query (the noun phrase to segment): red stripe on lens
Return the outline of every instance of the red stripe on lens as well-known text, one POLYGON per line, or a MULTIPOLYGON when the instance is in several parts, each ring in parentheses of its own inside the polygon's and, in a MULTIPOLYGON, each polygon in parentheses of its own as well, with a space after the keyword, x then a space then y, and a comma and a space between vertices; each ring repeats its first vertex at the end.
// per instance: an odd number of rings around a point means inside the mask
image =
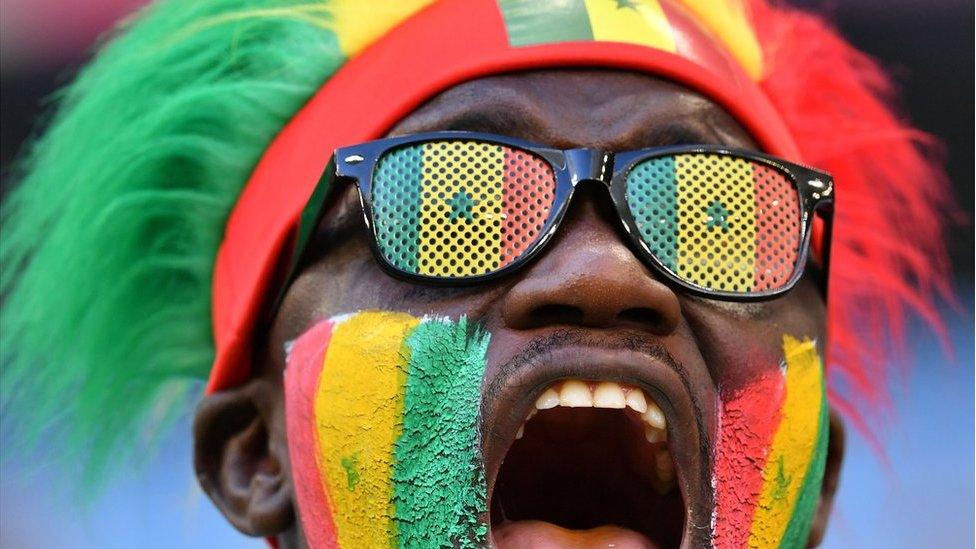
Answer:
POLYGON ((551 213, 555 195, 556 178, 550 166, 536 155, 517 149, 505 148, 505 178, 503 188, 503 201, 502 212, 505 216, 502 223, 500 268, 507 266, 520 257, 539 237, 551 213))
POLYGON ((782 287, 788 282, 796 266, 799 245, 801 224, 799 200, 795 187, 787 177, 776 169, 757 163, 753 165, 753 176, 755 188, 756 226, 755 269, 754 291, 774 290, 782 287))

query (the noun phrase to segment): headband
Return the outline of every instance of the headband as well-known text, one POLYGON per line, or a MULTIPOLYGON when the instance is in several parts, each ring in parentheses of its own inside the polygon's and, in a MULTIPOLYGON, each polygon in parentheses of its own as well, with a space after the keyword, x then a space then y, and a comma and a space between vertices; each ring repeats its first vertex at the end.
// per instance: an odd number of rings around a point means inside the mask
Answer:
POLYGON ((600 67, 643 72, 680 83, 722 106, 754 137, 764 151, 796 160, 800 154, 783 120, 757 84, 763 73, 762 55, 741 3, 693 0, 565 1, 515 0, 442 0, 413 13, 407 8, 380 13, 385 18, 366 30, 352 20, 376 15, 340 9, 335 14, 340 46, 353 54, 276 136, 256 167, 231 213, 217 257, 213 279, 212 309, 216 356, 207 390, 213 392, 245 381, 249 374, 252 331, 279 275, 282 252, 294 237, 299 215, 335 148, 382 136, 400 119, 443 90, 460 83, 488 75, 543 68, 574 67, 600 67), (395 24, 389 32, 357 53, 383 26, 395 24), (342 35, 346 20, 356 34, 342 35))

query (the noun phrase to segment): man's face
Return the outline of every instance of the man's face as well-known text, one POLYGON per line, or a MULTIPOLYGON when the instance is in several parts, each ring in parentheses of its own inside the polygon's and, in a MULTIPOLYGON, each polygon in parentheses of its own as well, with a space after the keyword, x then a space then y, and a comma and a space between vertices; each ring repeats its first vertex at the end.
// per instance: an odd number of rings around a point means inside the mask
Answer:
MULTIPOLYGON (((415 285, 383 272, 371 253, 354 187, 340 187, 323 220, 303 270, 288 291, 263 348, 265 378, 279 379, 286 365, 286 346, 319 320, 360 310, 383 310, 472 320, 491 336, 481 388, 481 443, 493 539, 504 547, 528 546, 528 541, 573 547, 615 543, 619 546, 705 545, 714 506, 716 445, 720 437, 723 399, 746 393, 757 380, 779 373, 784 359, 784 334, 824 344, 825 308, 821 292, 810 274, 784 296, 757 303, 735 303, 690 296, 668 285, 629 250, 606 191, 586 184, 579 187, 558 233, 536 260, 510 276, 487 284, 459 287, 415 285), (646 400, 662 409, 667 426, 657 430, 632 400, 646 400), (537 409, 543 394, 560 396, 555 408, 537 409), (603 381, 604 395, 591 404, 603 381), (617 394, 629 404, 620 409, 617 394)), ((451 88, 400 121, 389 135, 445 130, 467 130, 502 134, 558 148, 595 147, 612 151, 691 143, 716 144, 755 150, 751 137, 720 107, 683 87, 648 76, 613 71, 563 70, 531 72, 479 79, 451 88)), ((271 413, 269 444, 283 440, 281 413, 271 413)), ((812 539, 819 539, 830 493, 821 504, 812 539)), ((828 492, 832 492, 836 458, 828 463, 828 492)), ((283 399, 274 397, 272 407, 282 408, 283 399)))

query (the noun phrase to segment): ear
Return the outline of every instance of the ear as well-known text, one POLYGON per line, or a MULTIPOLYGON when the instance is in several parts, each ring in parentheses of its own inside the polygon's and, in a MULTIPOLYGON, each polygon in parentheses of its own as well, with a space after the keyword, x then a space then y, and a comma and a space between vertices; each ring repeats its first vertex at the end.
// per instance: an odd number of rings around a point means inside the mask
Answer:
POLYGON ((291 482, 289 477, 282 390, 279 383, 267 378, 256 378, 242 386, 205 397, 197 409, 194 425, 194 464, 199 484, 222 513, 235 528, 247 535, 269 537, 283 533, 294 525, 291 482))
POLYGON ((834 498, 838 485, 842 460, 843 460, 845 438, 844 429, 842 421, 832 408, 829 414, 829 442, 827 452, 825 472, 819 501, 808 541, 808 547, 815 547, 819 545, 823 538, 830 515, 834 498))

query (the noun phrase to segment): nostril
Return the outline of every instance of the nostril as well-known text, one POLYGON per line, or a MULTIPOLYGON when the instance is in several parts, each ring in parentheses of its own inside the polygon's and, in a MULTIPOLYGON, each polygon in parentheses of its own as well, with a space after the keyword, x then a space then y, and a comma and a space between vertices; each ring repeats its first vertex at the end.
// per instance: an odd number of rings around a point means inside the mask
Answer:
POLYGON ((562 304, 547 304, 536 307, 532 312, 531 317, 535 325, 540 326, 560 324, 581 324, 584 318, 584 312, 579 308, 574 306, 562 304))
POLYGON ((618 317, 620 320, 632 322, 647 326, 659 326, 664 323, 663 315, 659 312, 653 309, 647 308, 629 308, 619 312, 618 317))

